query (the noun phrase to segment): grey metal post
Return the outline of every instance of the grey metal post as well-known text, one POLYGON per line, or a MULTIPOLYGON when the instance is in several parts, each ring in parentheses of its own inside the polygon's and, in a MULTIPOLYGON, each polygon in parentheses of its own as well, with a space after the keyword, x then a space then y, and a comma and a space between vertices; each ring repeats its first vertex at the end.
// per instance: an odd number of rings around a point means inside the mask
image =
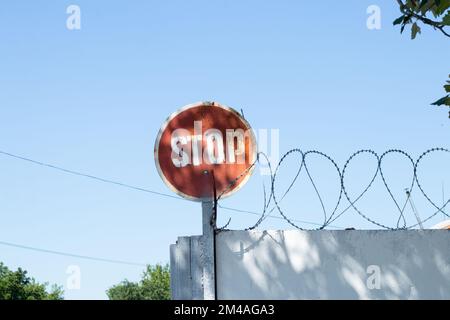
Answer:
POLYGON ((204 300, 215 300, 215 279, 214 242, 214 227, 211 222, 212 220, 214 208, 214 203, 212 200, 202 202, 202 211, 203 229, 202 244, 203 248, 202 252, 203 272, 203 286, 204 300))

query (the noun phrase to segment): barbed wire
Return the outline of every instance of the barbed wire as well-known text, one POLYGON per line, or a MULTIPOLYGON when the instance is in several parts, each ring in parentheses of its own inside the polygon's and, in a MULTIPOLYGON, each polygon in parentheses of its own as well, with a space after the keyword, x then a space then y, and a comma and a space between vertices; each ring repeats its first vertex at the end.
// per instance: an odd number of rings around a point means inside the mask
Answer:
MULTIPOLYGON (((409 153, 399 149, 389 149, 380 156, 374 151, 370 149, 364 149, 354 152, 345 162, 342 170, 332 157, 318 150, 312 150, 304 152, 297 148, 287 151, 281 158, 274 171, 268 157, 263 153, 259 153, 256 161, 230 183, 215 200, 220 201, 221 197, 251 170, 257 165, 262 165, 262 159, 269 168, 271 185, 269 194, 263 184, 263 210, 259 213, 260 217, 255 224, 244 230, 251 230, 256 228, 269 216, 273 216, 273 212, 277 211, 282 219, 295 228, 301 230, 319 230, 336 226, 331 225, 351 209, 369 223, 381 228, 389 230, 412 229, 428 221, 441 212, 446 218, 450 216, 445 210, 450 201, 450 198, 443 202, 442 206, 437 205, 423 188, 418 174, 420 165, 424 159, 434 153, 442 152, 450 154, 450 150, 443 148, 431 148, 421 154, 415 161, 409 153), (303 221, 290 218, 281 205, 282 201, 292 190, 294 186, 299 180, 300 174, 304 171, 320 204, 323 217, 323 223, 306 223, 317 227, 313 229, 307 229, 299 225, 303 221), (374 185, 379 177, 382 183, 393 202, 398 212, 397 222, 393 225, 388 225, 377 220, 365 213, 356 205, 368 192, 374 185), (323 198, 308 167, 308 159, 312 154, 323 158, 330 163, 336 174, 340 187, 338 198, 330 213, 326 209, 323 198), (399 202, 388 183, 383 168, 384 161, 388 156, 394 154, 405 158, 411 166, 411 183, 406 190, 406 199, 404 203, 399 202), (349 194, 346 178, 350 166, 360 155, 368 155, 374 158, 376 162, 375 171, 369 182, 360 194, 353 198, 349 194), (412 192, 417 189, 435 209, 430 215, 419 220, 415 223, 408 225, 405 213, 407 205, 411 199, 412 192), (296 154, 300 154, 299 166, 294 177, 280 197, 278 197, 277 183, 280 170, 289 158, 296 154), (349 203, 339 212, 344 199, 349 203)), ((217 229, 219 232, 227 227, 229 223, 225 226, 217 229)))
MULTIPOLYGON (((428 221, 441 212, 446 218, 450 216, 445 210, 450 201, 450 198, 445 201, 442 206, 437 205, 422 187, 418 173, 419 166, 426 157, 438 152, 450 153, 449 149, 441 148, 431 148, 424 152, 415 160, 405 151, 398 149, 391 149, 385 152, 380 156, 374 151, 370 149, 364 149, 354 152, 345 162, 342 170, 332 157, 318 150, 312 150, 304 152, 300 149, 296 148, 284 153, 274 170, 269 158, 266 154, 259 152, 256 160, 247 169, 234 179, 230 183, 216 198, 217 205, 215 207, 230 211, 260 216, 256 222, 244 230, 252 230, 257 228, 268 218, 282 219, 295 228, 302 230, 307 230, 298 224, 306 224, 316 227, 311 230, 320 230, 329 227, 344 229, 344 227, 332 225, 347 212, 351 209, 368 222, 381 228, 390 230, 403 229, 412 229, 428 221), (270 186, 269 190, 263 183, 263 204, 261 212, 246 210, 224 206, 220 202, 222 196, 235 186, 237 182, 257 166, 265 165, 269 168, 270 186), (291 218, 281 206, 282 202, 291 191, 298 180, 303 170, 309 180, 320 203, 323 219, 323 223, 291 218), (392 226, 387 225, 378 221, 362 211, 356 204, 362 199, 373 186, 379 176, 383 184, 398 211, 397 223, 392 226), (308 157, 314 155, 322 157, 330 163, 336 172, 340 187, 338 199, 331 212, 327 212, 321 193, 308 167, 308 157), (396 154, 405 157, 411 165, 412 169, 411 186, 406 190, 407 198, 404 203, 399 203, 388 184, 383 169, 383 161, 389 154, 396 154), (353 199, 349 194, 345 178, 351 163, 363 154, 371 155, 376 161, 375 171, 368 184, 361 193, 353 199), (418 190, 433 207, 435 211, 419 222, 407 226, 405 210, 414 188, 418 190), (298 154, 302 157, 299 166, 293 179, 281 196, 277 197, 277 181, 280 169, 288 158, 294 154, 298 154), (349 203, 340 212, 339 209, 344 199, 349 203), (275 215, 277 211, 279 216, 275 215)), ((184 200, 180 197, 92 175, 79 172, 0 150, 0 154, 31 163, 60 171, 68 174, 75 175, 114 185, 173 199, 184 200)), ((231 221, 229 220, 226 225, 218 229, 219 231, 225 229, 231 221)))

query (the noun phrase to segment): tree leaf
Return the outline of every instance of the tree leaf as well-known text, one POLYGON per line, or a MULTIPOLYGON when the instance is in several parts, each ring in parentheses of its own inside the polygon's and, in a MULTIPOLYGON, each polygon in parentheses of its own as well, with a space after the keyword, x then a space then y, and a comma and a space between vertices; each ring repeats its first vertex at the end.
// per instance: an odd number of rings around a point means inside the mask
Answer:
POLYGON ((434 7, 432 7, 432 11, 435 17, 442 15, 450 6, 450 0, 442 0, 436 2, 436 6, 434 7))
POLYGON ((450 26, 450 11, 448 12, 447 13, 444 17, 443 16, 442 23, 445 25, 450 26))
POLYGON ((415 39, 417 34, 417 33, 421 33, 421 29, 420 28, 417 24, 416 22, 414 23, 413 24, 411 30, 411 39, 415 39))
POLYGON ((429 0, 421 0, 420 4, 419 5, 418 10, 419 10, 423 9, 426 4, 430 2, 429 0))
POLYGON ((404 20, 404 16, 403 15, 393 21, 393 25, 397 25, 399 24, 404 20))
POLYGON ((420 11, 422 15, 425 15, 428 11, 434 7, 435 7, 435 3, 434 0, 423 0, 419 7, 419 11, 420 11))
POLYGON ((450 95, 446 95, 448 96, 443 97, 440 99, 431 104, 432 105, 438 106, 445 105, 450 106, 450 95))

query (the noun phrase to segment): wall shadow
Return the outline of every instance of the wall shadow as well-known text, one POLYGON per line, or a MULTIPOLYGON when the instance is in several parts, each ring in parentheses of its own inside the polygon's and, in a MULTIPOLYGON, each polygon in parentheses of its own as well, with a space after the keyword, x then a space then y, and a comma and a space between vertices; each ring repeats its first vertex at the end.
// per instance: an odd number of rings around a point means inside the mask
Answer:
POLYGON ((290 230, 286 231, 225 231, 218 234, 216 239, 218 299, 450 299, 450 233, 446 230, 401 230, 395 231, 373 230, 357 230, 335 231, 329 230, 311 231, 290 230))

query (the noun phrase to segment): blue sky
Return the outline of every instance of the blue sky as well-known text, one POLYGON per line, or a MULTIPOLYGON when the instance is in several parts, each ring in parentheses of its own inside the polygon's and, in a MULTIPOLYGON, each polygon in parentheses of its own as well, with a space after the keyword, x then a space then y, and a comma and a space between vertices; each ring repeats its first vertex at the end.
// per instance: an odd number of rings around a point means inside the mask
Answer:
MULTIPOLYGON (((445 94, 442 88, 448 74, 450 45, 446 37, 426 27, 414 42, 391 25, 399 13, 394 1, 187 1, 19 1, 2 2, 0 9, 0 150, 28 157, 86 173, 170 194, 157 174, 153 158, 153 144, 161 124, 170 113, 187 104, 203 100, 214 100, 244 111, 247 119, 254 128, 280 129, 280 149, 282 154, 292 148, 317 149, 331 155, 341 167, 353 152, 367 147, 381 153, 390 148, 403 148, 416 158, 429 147, 449 147, 449 122, 446 109, 433 107, 428 104, 445 94), (81 30, 68 30, 66 9, 72 3, 81 7, 81 30), (381 30, 368 30, 366 9, 373 3, 381 8, 381 30)), ((66 174, 0 155, 0 241, 84 255, 145 263, 169 262, 169 246, 178 236, 199 234, 201 230, 200 204, 155 196, 66 174)), ((12 268, 23 267, 39 280, 65 285, 67 266, 78 265, 81 271, 81 290, 66 290, 66 299, 104 299, 106 289, 124 279, 138 280, 143 267, 99 262, 49 254, 0 245, 0 260, 12 268)), ((444 169, 449 155, 424 163, 423 174, 429 191, 436 200, 441 197, 442 183, 447 183, 450 195, 450 177, 444 169)), ((257 173, 240 193, 225 201, 224 205, 255 211, 262 207, 261 177, 257 173)), ((365 199, 369 214, 390 222, 395 209, 381 187, 365 199)), ((294 197, 286 200, 286 210, 294 218, 320 222, 320 206, 294 197)), ((408 164, 394 158, 387 168, 395 192, 400 195, 408 184, 408 164)), ((220 224, 232 218, 231 228, 244 228, 256 221, 255 216, 220 211, 220 224)), ((330 199, 336 196, 335 179, 321 161, 317 161, 319 176, 330 199)), ((357 191, 364 176, 373 161, 368 158, 359 162, 349 180, 357 191)), ((374 228, 352 212, 335 225, 374 228)), ((283 221, 268 218, 261 227, 270 229, 291 227, 283 221)), ((423 214, 432 212, 417 194, 416 204, 423 214)), ((288 165, 280 183, 285 184, 294 170, 288 165)))

